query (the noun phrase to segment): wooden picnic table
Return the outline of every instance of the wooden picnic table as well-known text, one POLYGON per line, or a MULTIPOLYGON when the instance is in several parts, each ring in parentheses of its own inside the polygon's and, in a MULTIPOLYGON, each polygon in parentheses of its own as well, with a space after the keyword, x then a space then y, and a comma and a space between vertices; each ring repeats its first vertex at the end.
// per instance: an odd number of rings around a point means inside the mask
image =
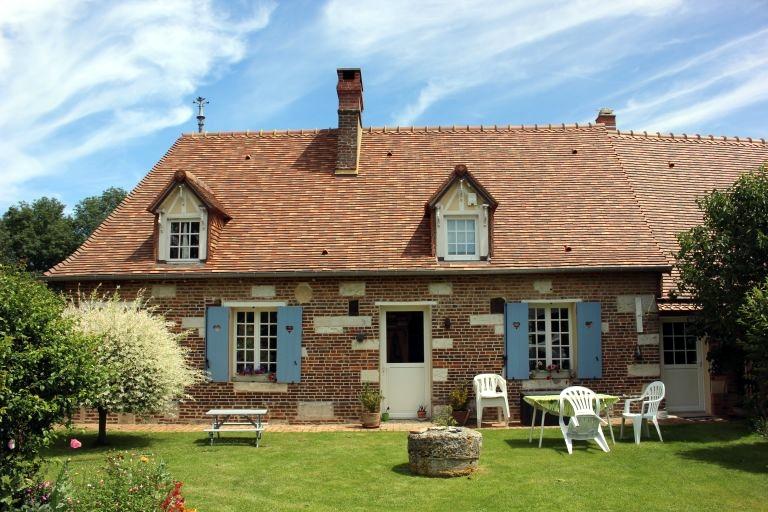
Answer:
POLYGON ((211 428, 204 429, 209 434, 210 444, 213 445, 214 437, 220 438, 221 432, 254 432, 256 435, 256 446, 257 448, 267 425, 262 420, 269 410, 266 409, 212 409, 206 412, 206 416, 212 417, 211 428), (235 421, 230 421, 230 418, 235 418, 235 421))

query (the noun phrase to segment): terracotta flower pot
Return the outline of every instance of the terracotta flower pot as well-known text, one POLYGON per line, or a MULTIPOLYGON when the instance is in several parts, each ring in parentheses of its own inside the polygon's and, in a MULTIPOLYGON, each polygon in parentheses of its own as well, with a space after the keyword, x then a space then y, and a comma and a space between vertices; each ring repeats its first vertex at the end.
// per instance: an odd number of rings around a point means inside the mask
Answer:
POLYGON ((469 410, 452 410, 452 417, 460 427, 466 425, 469 415, 469 410))
POLYGON ((361 423, 364 428, 379 428, 381 421, 381 415, 380 411, 373 412, 363 411, 361 414, 361 423))

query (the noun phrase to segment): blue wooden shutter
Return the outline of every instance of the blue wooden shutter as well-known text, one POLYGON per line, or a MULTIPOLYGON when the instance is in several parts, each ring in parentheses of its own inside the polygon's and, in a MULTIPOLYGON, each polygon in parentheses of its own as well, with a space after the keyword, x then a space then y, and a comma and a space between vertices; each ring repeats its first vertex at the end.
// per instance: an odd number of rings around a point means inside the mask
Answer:
POLYGON ((206 317, 206 367, 210 374, 212 382, 227 382, 229 378, 229 319, 230 307, 211 306, 207 308, 206 317))
POLYGON ((528 303, 505 303, 505 325, 506 377, 508 379, 529 379, 528 332, 528 303))
POLYGON ((288 306, 284 307, 278 307, 277 316, 277 373, 276 378, 277 382, 292 383, 300 382, 301 374, 302 314, 302 307, 296 306, 288 306))
POLYGON ((577 351, 578 355, 577 366, 577 376, 583 379, 602 378, 601 328, 601 305, 597 302, 576 303, 576 317, 578 328, 577 351))

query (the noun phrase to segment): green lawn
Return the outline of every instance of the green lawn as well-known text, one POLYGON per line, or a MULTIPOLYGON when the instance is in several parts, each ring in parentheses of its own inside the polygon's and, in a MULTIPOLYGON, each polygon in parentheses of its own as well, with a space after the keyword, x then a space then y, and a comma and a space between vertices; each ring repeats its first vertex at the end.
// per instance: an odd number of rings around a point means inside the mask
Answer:
MULTIPOLYGON (((211 448, 202 433, 111 433, 112 448, 154 453, 166 461, 174 477, 184 481, 188 503, 202 512, 281 510, 405 510, 434 511, 465 510, 768 510, 768 443, 749 433, 743 423, 664 426, 665 443, 644 440, 640 447, 624 440, 605 454, 592 443, 576 442, 573 455, 569 456, 557 429, 547 429, 542 450, 527 442, 528 430, 483 430, 484 440, 480 471, 470 478, 434 479, 412 476, 407 469, 406 432, 266 433, 261 448, 255 448, 244 438, 229 439, 211 448)), ((48 454, 56 458, 71 456, 71 469, 81 474, 104 460, 105 449, 69 450, 63 437, 48 454)), ((93 445, 93 432, 75 434, 88 446, 93 445)))

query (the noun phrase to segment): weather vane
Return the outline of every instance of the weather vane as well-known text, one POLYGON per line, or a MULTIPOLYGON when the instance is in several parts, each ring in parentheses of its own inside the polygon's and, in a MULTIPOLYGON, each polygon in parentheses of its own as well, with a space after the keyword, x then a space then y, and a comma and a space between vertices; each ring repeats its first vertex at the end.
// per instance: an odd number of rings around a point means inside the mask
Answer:
POLYGON ((204 109, 204 105, 211 103, 204 98, 199 96, 192 102, 198 105, 198 113, 197 117, 198 123, 198 132, 202 134, 205 120, 204 109))

